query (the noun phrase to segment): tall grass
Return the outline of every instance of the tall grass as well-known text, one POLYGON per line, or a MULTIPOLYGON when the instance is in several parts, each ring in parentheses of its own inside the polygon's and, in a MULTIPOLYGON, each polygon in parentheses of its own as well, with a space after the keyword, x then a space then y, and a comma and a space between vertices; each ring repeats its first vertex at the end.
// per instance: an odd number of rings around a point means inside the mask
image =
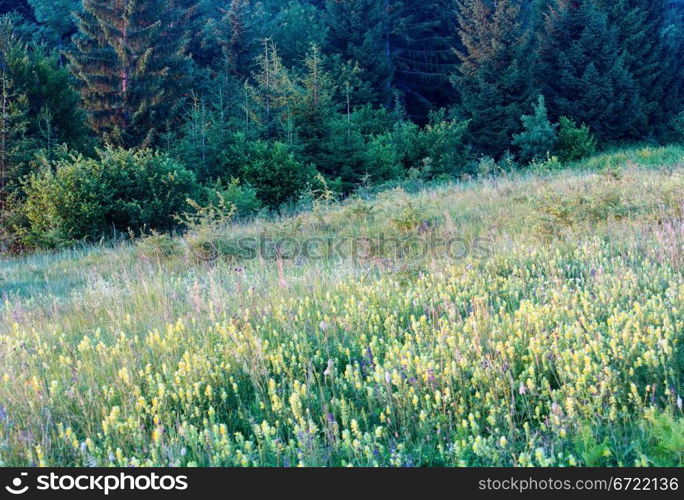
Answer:
POLYGON ((0 275, 0 463, 4 465, 214 465, 397 465, 684 465, 684 337, 684 169, 684 150, 673 148, 613 152, 556 173, 515 175, 423 189, 411 195, 399 189, 339 204, 317 204, 312 211, 290 217, 195 230, 181 239, 157 236, 140 241, 1 260, 0 275), (397 255, 393 247, 312 259, 279 251, 249 256, 235 250, 246 237, 269 242, 379 238, 401 241, 435 241, 428 256, 397 255), (443 241, 480 242, 486 251, 448 256, 443 241))

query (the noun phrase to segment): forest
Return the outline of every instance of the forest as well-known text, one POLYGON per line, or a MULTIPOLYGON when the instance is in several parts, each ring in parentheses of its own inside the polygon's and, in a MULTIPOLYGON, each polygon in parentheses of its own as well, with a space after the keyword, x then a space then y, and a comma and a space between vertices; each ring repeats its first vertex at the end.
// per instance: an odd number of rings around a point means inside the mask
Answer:
POLYGON ((684 140, 684 1, 678 0, 288 0, 1 0, 0 14, 0 250, 15 251, 57 247, 119 235, 179 229, 185 214, 212 207, 242 219, 258 213, 292 211, 318 196, 344 198, 361 188, 397 184, 409 179, 466 179, 496 168, 506 171, 524 170, 536 165, 561 166, 613 145, 640 142, 659 144, 684 140))

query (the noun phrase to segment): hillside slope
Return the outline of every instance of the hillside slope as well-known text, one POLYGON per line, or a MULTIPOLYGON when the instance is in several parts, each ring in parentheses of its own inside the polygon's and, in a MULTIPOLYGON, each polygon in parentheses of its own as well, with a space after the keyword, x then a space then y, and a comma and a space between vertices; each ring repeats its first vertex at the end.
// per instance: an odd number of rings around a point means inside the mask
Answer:
POLYGON ((515 175, 421 189, 412 194, 397 189, 339 204, 317 203, 312 211, 292 217, 225 226, 218 223, 195 228, 183 238, 155 236, 130 244, 82 248, 0 261, 0 465, 454 465, 684 465, 684 274, 684 148, 641 148, 596 157, 563 172, 515 175))

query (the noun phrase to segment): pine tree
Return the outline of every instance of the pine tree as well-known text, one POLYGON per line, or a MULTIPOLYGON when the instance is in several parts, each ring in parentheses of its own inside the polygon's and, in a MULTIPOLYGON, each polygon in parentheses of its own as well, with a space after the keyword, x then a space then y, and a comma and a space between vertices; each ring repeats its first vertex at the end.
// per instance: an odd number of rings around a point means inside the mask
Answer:
POLYGON ((427 123, 430 111, 453 103, 453 90, 449 84, 449 76, 454 73, 459 60, 454 49, 458 44, 453 0, 433 0, 428 2, 391 2, 395 13, 393 20, 394 24, 390 35, 391 53, 394 69, 393 79, 391 84, 401 95, 404 106, 409 117, 422 123, 427 123))
POLYGON ((522 25, 520 8, 516 0, 500 0, 493 6, 485 0, 459 0, 458 5, 459 33, 463 49, 459 54, 461 63, 452 81, 461 99, 456 111, 462 118, 470 120, 469 138, 478 153, 497 156, 506 151, 514 133, 520 130, 519 119, 530 100, 531 84, 529 71, 530 61, 524 58, 529 49, 528 37, 522 25))
POLYGON ((642 136, 650 132, 662 119, 665 90, 667 83, 664 78, 668 60, 665 36, 666 12, 666 0, 600 0, 599 3, 606 12, 611 25, 616 26, 619 46, 624 59, 624 65, 634 81, 638 95, 636 107, 638 113, 634 132, 636 136, 642 136))
POLYGON ((168 118, 182 91, 181 83, 189 71, 189 58, 185 52, 187 41, 184 22, 194 4, 186 0, 84 0, 84 13, 77 15, 79 33, 75 40, 76 50, 67 54, 73 71, 82 84, 83 103, 90 116, 92 127, 109 141, 129 146, 149 144, 153 141, 157 125, 168 118))
POLYGON ((219 30, 218 34, 228 72, 234 77, 243 81, 249 77, 253 63, 253 52, 252 41, 249 36, 252 28, 250 20, 251 0, 231 0, 229 7, 225 12, 219 24, 219 30))
POLYGON ((266 38, 263 42, 263 50, 257 59, 257 70, 253 75, 253 83, 246 84, 246 96, 245 111, 248 117, 246 128, 266 139, 282 141, 290 145, 294 144, 295 136, 295 126, 293 116, 293 106, 296 94, 296 86, 287 68, 285 68, 274 44, 266 38))
POLYGON ((29 143, 26 136, 28 121, 28 100, 25 95, 16 93, 12 82, 3 69, 0 73, 0 210, 4 210, 5 206, 12 184, 17 182, 23 173, 23 166, 29 155, 29 143))
POLYGON ((325 9, 328 31, 326 53, 338 55, 343 62, 357 63, 360 70, 358 77, 369 85, 371 93, 368 97, 368 102, 375 105, 391 106, 394 98, 393 82, 395 73, 394 61, 392 55, 392 40, 391 35, 394 23, 395 10, 391 9, 394 0, 326 0, 325 9))
POLYGON ((521 133, 514 135, 513 145, 519 148, 522 159, 529 161, 537 159, 542 159, 553 152, 557 141, 557 132, 558 124, 552 124, 549 120, 544 97, 540 95, 534 107, 534 115, 523 115, 521 119, 523 126, 523 130, 521 133))
POLYGON ((562 116, 566 116, 580 123, 586 123, 599 140, 613 140, 626 137, 638 121, 637 95, 632 77, 625 67, 625 60, 619 49, 617 29, 611 26, 605 13, 599 10, 592 0, 557 0, 556 4, 549 8, 545 16, 543 27, 538 40, 539 61, 536 67, 538 87, 546 97, 551 118, 556 121, 562 116))
POLYGON ((294 113, 298 136, 298 141, 302 146, 302 153, 306 161, 317 165, 321 164, 321 149, 322 143, 330 130, 330 120, 338 114, 333 99, 335 89, 331 77, 325 66, 325 62, 318 46, 312 45, 304 61, 305 73, 297 82, 298 90, 294 106, 294 113))

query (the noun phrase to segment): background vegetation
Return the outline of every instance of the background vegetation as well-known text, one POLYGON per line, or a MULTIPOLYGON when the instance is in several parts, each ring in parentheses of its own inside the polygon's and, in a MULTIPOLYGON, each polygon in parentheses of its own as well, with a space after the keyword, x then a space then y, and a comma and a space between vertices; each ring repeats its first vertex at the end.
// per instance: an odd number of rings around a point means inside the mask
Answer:
POLYGON ((663 143, 683 139, 684 3, 679 0, 527 0, 443 0, 427 2, 390 0, 180 0, 166 1, 22 0, 0 3, 0 82, 2 113, 0 128, 0 222, 3 250, 21 250, 95 240, 131 230, 135 234, 180 227, 177 216, 215 202, 220 194, 244 216, 303 203, 323 185, 339 198, 377 184, 411 179, 456 179, 478 174, 480 163, 503 162, 515 170, 534 162, 574 161, 617 142, 663 143), (154 186, 155 209, 133 215, 128 208, 149 202, 145 186, 154 186), (84 179, 73 199, 67 202, 59 191, 75 179, 84 179), (139 163, 136 175, 120 165, 152 156, 158 160, 139 163), (103 174, 115 188, 104 197, 100 180, 103 174), (44 205, 49 202, 71 212, 68 216, 44 205), (184 196, 193 197, 193 204, 176 202, 184 196), (165 175, 173 182, 158 182, 165 175))

